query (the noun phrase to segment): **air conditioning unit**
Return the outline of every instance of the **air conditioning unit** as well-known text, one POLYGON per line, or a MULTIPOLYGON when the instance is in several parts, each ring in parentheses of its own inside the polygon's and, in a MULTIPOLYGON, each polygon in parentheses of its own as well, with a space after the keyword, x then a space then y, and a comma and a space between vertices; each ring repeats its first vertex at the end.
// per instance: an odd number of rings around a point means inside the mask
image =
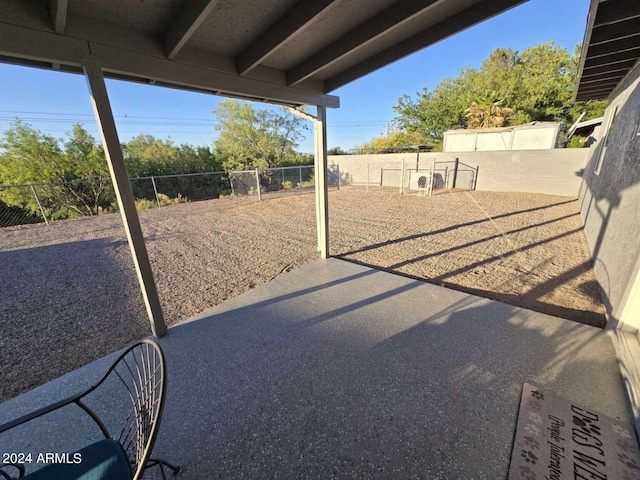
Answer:
POLYGON ((419 172, 411 171, 409 185, 409 189, 414 190, 428 190, 430 185, 432 173, 428 171, 424 172, 419 172))

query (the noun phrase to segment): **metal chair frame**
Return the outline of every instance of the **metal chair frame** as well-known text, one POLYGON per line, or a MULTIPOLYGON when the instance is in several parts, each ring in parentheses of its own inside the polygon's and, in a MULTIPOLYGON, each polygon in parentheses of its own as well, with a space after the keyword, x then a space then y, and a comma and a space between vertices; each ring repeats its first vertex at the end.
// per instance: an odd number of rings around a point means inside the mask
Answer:
MULTIPOLYGON (((134 480, 140 480, 147 467, 159 465, 163 478, 166 478, 163 467, 167 467, 176 475, 181 472, 181 468, 159 459, 149 458, 156 439, 163 411, 166 386, 166 374, 164 354, 158 343, 149 337, 132 345, 122 352, 101 379, 94 385, 85 391, 23 416, 0 426, 1 433, 71 404, 76 404, 97 424, 105 438, 117 440, 123 447, 131 464, 134 480), (132 403, 117 437, 112 437, 103 421, 82 399, 98 389, 113 373, 124 386, 132 403)), ((18 469, 19 479, 25 474, 24 466, 17 464, 8 464, 0 467, 12 466, 18 469)), ((0 468, 0 478, 10 479, 7 473, 0 468)))

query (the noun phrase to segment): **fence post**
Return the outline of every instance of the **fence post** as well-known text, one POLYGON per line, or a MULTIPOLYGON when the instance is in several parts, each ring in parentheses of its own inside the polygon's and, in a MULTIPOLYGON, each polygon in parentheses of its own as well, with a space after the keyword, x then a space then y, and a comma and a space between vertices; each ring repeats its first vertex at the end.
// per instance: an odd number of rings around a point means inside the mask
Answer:
POLYGON ((340 190, 340 171, 339 164, 336 164, 337 178, 337 190, 340 190))
POLYGON ((30 185, 33 194, 36 200, 39 207, 40 211, 47 226, 49 226, 50 225, 45 213, 43 207, 39 198, 33 185, 30 185))
POLYGON ((383 175, 384 169, 385 168, 381 167, 380 178, 380 187, 383 187, 383 175))
POLYGON ((152 176, 151 175, 151 179, 155 196, 157 202, 158 208, 162 208, 161 207, 159 200, 158 194, 154 177, 152 176))
POLYGON ((299 170, 299 183, 301 184, 303 180, 302 179, 302 168, 300 165, 299 170))
POLYGON ((232 177, 231 174, 228 174, 228 177, 231 191, 231 195, 234 196, 235 196, 234 190, 232 177))
POLYGON ((448 166, 445 166, 445 171, 443 183, 444 183, 443 188, 443 189, 447 189, 448 187, 448 174, 449 174, 448 170, 448 166))
POLYGON ((404 193, 404 188, 405 168, 405 161, 403 158, 401 161, 401 169, 400 184, 399 193, 402 194, 404 193))
POLYGON ((456 157, 455 160, 454 172, 453 176, 452 187, 450 188, 455 189, 456 187, 457 177, 458 173, 459 163, 459 158, 456 157))
POLYGON ((258 196, 258 200, 261 201, 261 192, 259 174, 259 170, 257 167, 255 170, 256 175, 257 189, 258 196))
POLYGON ((370 165, 371 164, 367 163, 367 175, 366 190, 369 191, 369 187, 370 169, 370 165))
POLYGON ((479 169, 479 166, 476 167, 475 177, 473 181, 473 190, 476 190, 477 185, 477 181, 479 169))
POLYGON ((431 166, 431 171, 429 183, 428 188, 428 195, 432 197, 434 179, 435 175, 435 158, 431 166))

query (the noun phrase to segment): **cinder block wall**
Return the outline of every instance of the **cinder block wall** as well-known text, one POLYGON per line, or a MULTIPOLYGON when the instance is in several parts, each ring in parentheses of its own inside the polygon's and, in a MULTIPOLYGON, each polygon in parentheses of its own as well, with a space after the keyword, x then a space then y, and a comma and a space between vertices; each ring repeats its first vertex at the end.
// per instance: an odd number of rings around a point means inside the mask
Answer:
MULTIPOLYGON (((405 160, 405 168, 427 168, 434 159, 439 162, 452 162, 457 158, 463 163, 472 167, 479 167, 476 189, 488 191, 516 191, 577 196, 582 182, 582 175, 589 158, 589 149, 561 149, 514 151, 441 153, 420 153, 419 158, 416 153, 329 156, 329 163, 339 164, 342 179, 353 185, 366 185, 368 176, 369 184, 399 187, 402 160, 405 160)), ((458 186, 469 184, 470 174, 461 172, 458 178, 458 186)), ((452 168, 454 163, 449 163, 438 166, 452 168)))

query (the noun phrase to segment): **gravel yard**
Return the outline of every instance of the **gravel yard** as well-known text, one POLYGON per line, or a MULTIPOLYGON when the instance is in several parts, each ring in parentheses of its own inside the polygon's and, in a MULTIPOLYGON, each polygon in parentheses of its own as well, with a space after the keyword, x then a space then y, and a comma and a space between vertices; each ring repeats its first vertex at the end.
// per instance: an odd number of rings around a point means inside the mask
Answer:
MULTIPOLYGON (((517 193, 457 192, 428 197, 398 194, 396 190, 344 189, 330 192, 330 215, 331 255, 591 325, 604 326, 605 318, 576 201, 568 197, 517 193)), ((0 282, 2 294, 0 305, 0 401, 5 400, 151 333, 119 216, 111 215, 97 218, 54 222, 51 227, 33 226, 0 230, 0 282)), ((140 216, 167 323, 172 326, 213 305, 240 294, 317 258, 314 195, 307 194, 265 199, 237 198, 194 203, 141 212, 140 216)))

